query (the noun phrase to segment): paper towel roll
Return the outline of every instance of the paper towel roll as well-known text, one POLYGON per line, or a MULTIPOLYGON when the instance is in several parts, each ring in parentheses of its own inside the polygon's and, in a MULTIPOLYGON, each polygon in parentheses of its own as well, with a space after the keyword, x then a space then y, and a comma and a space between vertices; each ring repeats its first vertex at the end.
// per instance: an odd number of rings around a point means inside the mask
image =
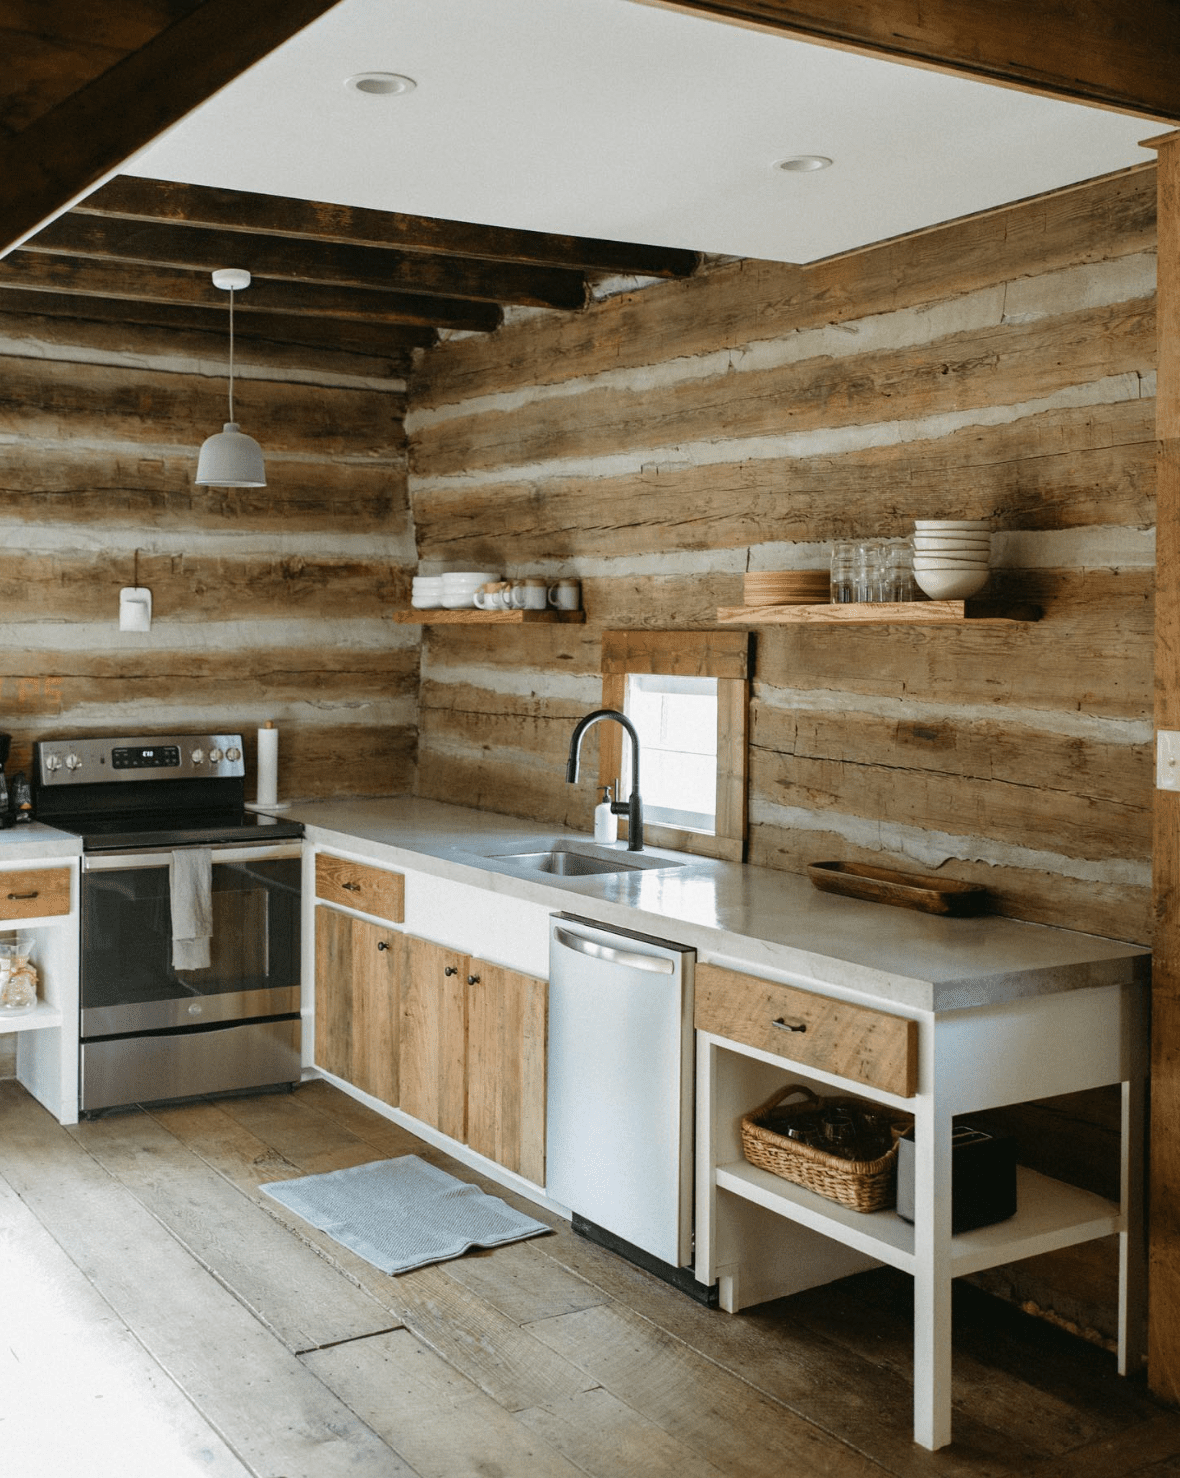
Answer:
POLYGON ((266 728, 260 728, 257 732, 257 795, 256 804, 261 807, 276 805, 277 798, 278 730, 269 723, 266 728))

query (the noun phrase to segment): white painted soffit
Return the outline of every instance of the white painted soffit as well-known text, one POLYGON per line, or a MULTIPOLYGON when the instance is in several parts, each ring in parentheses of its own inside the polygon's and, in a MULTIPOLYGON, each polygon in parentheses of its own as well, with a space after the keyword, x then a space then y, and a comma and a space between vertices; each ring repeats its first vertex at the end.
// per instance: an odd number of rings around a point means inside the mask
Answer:
POLYGON ((1160 130, 1149 121, 623 0, 343 0, 339 5, 213 97, 125 167, 129 172, 158 178, 498 225, 654 243, 801 263, 1154 159, 1138 142, 1160 130), (409 75, 418 86, 403 96, 369 97, 344 87, 346 78, 371 70, 409 75), (799 154, 830 155, 834 167, 813 173, 785 174, 775 162, 799 154))

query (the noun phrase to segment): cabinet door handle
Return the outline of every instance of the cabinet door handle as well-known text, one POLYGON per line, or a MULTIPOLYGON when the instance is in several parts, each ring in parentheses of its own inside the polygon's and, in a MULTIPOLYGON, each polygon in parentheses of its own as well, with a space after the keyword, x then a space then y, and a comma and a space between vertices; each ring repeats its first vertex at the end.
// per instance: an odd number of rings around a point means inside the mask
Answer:
POLYGON ((789 1023, 781 1018, 772 1020, 772 1026, 778 1029, 790 1032, 801 1033, 806 1032, 807 1028, 806 1023, 794 1024, 789 1023))
POLYGON ((453 966, 446 966, 444 969, 444 975, 448 977, 455 976, 458 972, 457 967, 453 966))
POLYGON ((7 895, 8 901, 24 901, 36 899, 39 895, 39 889, 29 893, 21 894, 11 892, 7 895))
POLYGON ((358 892, 362 890, 359 884, 353 881, 344 881, 341 885, 342 889, 351 892, 358 892))
POLYGON ((467 985, 472 985, 480 983, 480 976, 476 975, 468 975, 467 980, 467 985))
POLYGON ((381 940, 383 941, 378 941, 377 946, 378 951, 386 951, 389 947, 388 942, 381 940))

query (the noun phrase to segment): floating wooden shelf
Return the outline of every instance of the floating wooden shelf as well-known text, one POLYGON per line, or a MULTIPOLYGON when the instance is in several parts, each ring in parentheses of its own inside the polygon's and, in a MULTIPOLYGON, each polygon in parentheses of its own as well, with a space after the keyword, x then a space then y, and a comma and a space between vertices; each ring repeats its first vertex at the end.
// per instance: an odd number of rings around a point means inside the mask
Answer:
POLYGON ((585 623, 585 612, 581 610, 572 611, 551 609, 543 610, 482 610, 474 608, 447 609, 443 608, 397 610, 394 615, 395 621, 411 624, 513 624, 560 623, 574 624, 585 623))
POLYGON ((739 607, 718 609, 718 623, 750 625, 823 624, 839 625, 862 624, 900 624, 929 625, 1019 623, 1040 620, 1041 607, 1029 604, 1008 604, 971 600, 916 600, 896 603, 859 603, 739 607))

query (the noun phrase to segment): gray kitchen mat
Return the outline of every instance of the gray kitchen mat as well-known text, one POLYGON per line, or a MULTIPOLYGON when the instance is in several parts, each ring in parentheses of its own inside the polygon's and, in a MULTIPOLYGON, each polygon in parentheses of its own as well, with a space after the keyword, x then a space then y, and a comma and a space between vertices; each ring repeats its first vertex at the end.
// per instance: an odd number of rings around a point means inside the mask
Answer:
POLYGON ((461 1255, 474 1246, 488 1247, 526 1238, 551 1230, 546 1225, 512 1209, 506 1203, 410 1154, 328 1173, 261 1185, 263 1191, 382 1271, 394 1274, 461 1255))

